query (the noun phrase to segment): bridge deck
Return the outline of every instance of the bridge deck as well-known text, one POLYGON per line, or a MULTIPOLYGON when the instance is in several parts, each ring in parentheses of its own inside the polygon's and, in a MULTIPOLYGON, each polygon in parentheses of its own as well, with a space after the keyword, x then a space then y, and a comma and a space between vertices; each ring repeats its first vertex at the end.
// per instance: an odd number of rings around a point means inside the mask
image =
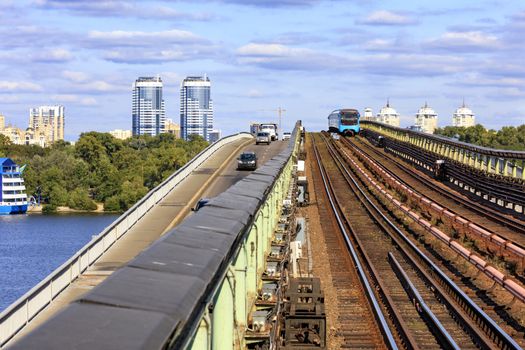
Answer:
POLYGON ((241 179, 252 172, 246 171, 236 171, 236 156, 242 151, 256 151, 259 166, 279 153, 287 146, 289 142, 277 141, 268 146, 260 146, 254 145, 253 141, 240 140, 224 146, 220 149, 194 171, 151 210, 146 214, 90 268, 64 291, 22 331, 10 341, 13 343, 61 310, 67 305, 96 286, 115 271, 136 256, 143 250, 149 246, 164 233, 178 224, 189 213, 191 208, 199 198, 216 196, 241 179))

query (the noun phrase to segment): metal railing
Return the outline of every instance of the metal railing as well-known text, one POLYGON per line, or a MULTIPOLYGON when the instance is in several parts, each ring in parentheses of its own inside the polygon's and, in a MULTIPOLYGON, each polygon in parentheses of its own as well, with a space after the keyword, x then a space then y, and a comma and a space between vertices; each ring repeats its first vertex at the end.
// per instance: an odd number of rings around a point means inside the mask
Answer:
POLYGON ((154 206, 161 200, 179 183, 189 175, 196 168, 224 145, 243 138, 253 138, 250 133, 238 133, 221 139, 206 148, 171 176, 149 192, 138 202, 124 213, 104 230, 96 236, 68 260, 11 305, 0 314, 0 348, 4 345, 19 332, 66 288, 88 268, 121 237, 141 218, 154 206))

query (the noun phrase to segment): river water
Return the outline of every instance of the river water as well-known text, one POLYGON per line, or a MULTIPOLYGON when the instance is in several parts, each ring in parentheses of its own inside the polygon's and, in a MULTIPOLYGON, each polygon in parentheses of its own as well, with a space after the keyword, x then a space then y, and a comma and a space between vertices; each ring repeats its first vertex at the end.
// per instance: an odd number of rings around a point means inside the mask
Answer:
POLYGON ((118 217, 117 215, 99 214, 67 214, 53 215, 29 214, 27 215, 0 215, 0 312, 29 290, 68 259, 89 241, 93 235, 97 234, 118 217))

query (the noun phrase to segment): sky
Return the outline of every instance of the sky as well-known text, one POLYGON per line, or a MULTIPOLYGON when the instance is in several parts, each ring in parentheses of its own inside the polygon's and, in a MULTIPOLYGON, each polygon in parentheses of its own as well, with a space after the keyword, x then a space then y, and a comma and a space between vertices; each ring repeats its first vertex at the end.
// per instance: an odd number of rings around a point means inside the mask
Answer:
POLYGON ((401 116, 401 126, 412 125, 418 109, 426 103, 439 114, 439 126, 450 125, 453 113, 464 101, 474 112, 478 122, 489 128, 525 124, 525 2, 521 0, 496 1, 444 0, 388 0, 176 0, 172 1, 76 0, 0 0, 0 111, 9 123, 25 129, 29 123, 29 108, 41 105, 62 104, 66 109, 66 140, 76 140, 81 132, 131 129, 131 85, 137 77, 160 75, 163 81, 167 117, 179 122, 179 87, 183 77, 207 74, 212 84, 215 125, 225 135, 240 131, 248 131, 250 121, 278 121, 276 108, 283 107, 283 128, 288 131, 299 118, 310 131, 326 129, 328 113, 337 108, 372 108, 375 115, 389 101, 401 116))

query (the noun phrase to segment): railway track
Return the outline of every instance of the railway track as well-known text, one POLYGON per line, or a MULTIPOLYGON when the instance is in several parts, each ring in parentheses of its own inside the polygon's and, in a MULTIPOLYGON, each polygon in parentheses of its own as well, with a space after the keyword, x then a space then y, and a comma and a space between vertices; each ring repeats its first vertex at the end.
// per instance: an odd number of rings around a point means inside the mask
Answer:
POLYGON ((520 347, 507 335, 456 286, 427 258, 407 239, 406 234, 402 232, 380 212, 378 207, 369 199, 348 170, 342 158, 326 139, 322 141, 320 135, 315 142, 319 145, 319 167, 325 169, 330 187, 344 217, 354 235, 353 239, 357 245, 361 258, 365 261, 369 275, 376 275, 369 278, 380 285, 387 285, 390 298, 396 305, 390 308, 399 309, 411 334, 419 346, 427 348, 455 348, 452 344, 444 345, 445 339, 452 339, 463 348, 501 348, 508 349, 520 347), (386 258, 390 253, 393 255, 428 305, 430 309, 435 312, 435 320, 441 322, 447 333, 436 334, 440 328, 436 324, 432 324, 429 316, 424 322, 419 314, 421 310, 416 309, 386 258), (465 306, 457 307, 457 300, 465 306), (486 331, 481 331, 479 327, 484 327, 486 331), (468 314, 475 315, 474 320, 468 314), (433 286, 429 290, 426 285, 433 286))
MULTIPOLYGON (((443 189, 437 184, 433 184, 431 179, 414 178, 413 172, 409 172, 401 166, 396 168, 397 163, 364 141, 342 139, 342 144, 359 159, 374 175, 379 181, 388 183, 402 196, 412 202, 416 194, 421 198, 427 198, 417 204, 424 216, 426 212, 436 216, 445 223, 445 229, 451 237, 455 237, 458 233, 466 234, 468 238, 478 242, 475 247, 477 252, 499 264, 502 258, 505 263, 505 267, 508 273, 524 283, 525 279, 523 274, 525 267, 525 235, 519 234, 485 218, 481 218, 470 210, 457 202, 453 202, 449 197, 455 195, 445 191, 448 196, 444 198, 442 194, 433 192, 434 187, 443 189), (376 157, 382 158, 379 162, 376 157)), ((469 201, 460 195, 456 194, 459 199, 469 201)))
POLYGON ((525 247, 525 222, 517 218, 511 216, 475 200, 470 199, 454 191, 450 191, 449 187, 441 186, 427 177, 421 177, 420 174, 414 172, 414 168, 399 162, 395 162, 391 157, 369 145, 368 143, 360 141, 349 141, 346 137, 344 142, 347 142, 355 146, 359 145, 360 150, 368 154, 372 153, 381 158, 381 161, 387 168, 392 175, 409 184, 423 194, 433 197, 439 194, 441 202, 448 207, 453 207, 458 213, 467 217, 471 217, 475 215, 479 224, 491 230, 495 230, 502 233, 505 237, 518 243, 525 247), (480 220, 480 217, 485 218, 485 220, 480 220))
MULTIPOLYGON (((395 340, 393 346, 385 337, 378 324, 378 314, 373 312, 372 301, 376 299, 374 295, 368 295, 357 272, 355 265, 351 258, 343 239, 345 227, 340 227, 338 220, 331 211, 330 194, 319 190, 325 187, 321 168, 312 166, 314 185, 317 193, 316 197, 320 217, 325 219, 321 221, 321 226, 325 235, 325 241, 327 248, 330 252, 329 259, 333 287, 337 292, 337 301, 338 319, 336 337, 340 340, 338 345, 340 348, 385 349, 395 348, 395 340)), ((407 348, 418 349, 412 346, 407 348)))

